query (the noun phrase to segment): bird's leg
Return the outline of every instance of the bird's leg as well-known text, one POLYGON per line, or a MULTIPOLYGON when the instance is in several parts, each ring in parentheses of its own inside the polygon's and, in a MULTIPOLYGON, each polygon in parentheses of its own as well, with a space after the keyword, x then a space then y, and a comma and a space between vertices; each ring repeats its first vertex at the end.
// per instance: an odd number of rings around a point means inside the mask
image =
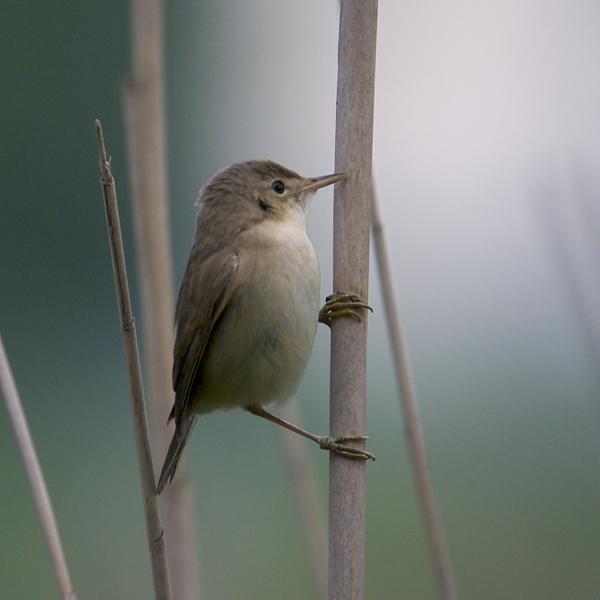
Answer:
POLYGON ((353 318, 358 321, 362 321, 362 315, 359 309, 367 309, 373 312, 373 310, 361 297, 356 294, 350 293, 336 293, 326 297, 326 302, 319 312, 319 322, 323 323, 329 327, 336 318, 347 317, 353 318))
POLYGON ((323 449, 327 450, 352 458, 367 460, 375 460, 375 456, 367 451, 343 444, 347 441, 365 441, 369 436, 357 435, 345 436, 334 438, 327 436, 318 436, 304 430, 283 419, 272 414, 262 408, 254 407, 247 407, 246 410, 252 414, 263 418, 288 430, 298 434, 318 444, 323 449))

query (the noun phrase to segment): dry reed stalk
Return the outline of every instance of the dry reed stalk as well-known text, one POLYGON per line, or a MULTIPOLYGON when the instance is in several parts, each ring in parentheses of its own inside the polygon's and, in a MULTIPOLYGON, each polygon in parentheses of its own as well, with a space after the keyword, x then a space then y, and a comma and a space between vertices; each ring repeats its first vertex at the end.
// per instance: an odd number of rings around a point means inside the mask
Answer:
POLYGON ((389 336, 397 382, 399 389, 408 446, 421 510, 433 565, 433 569, 440 596, 445 600, 455 600, 457 596, 450 560, 444 540, 442 523, 436 505, 428 462, 424 437, 419 416, 407 351, 401 327, 394 290, 386 239, 375 190, 373 185, 371 200, 372 204, 371 211, 372 234, 389 336))
MULTIPOLYGON (((368 295, 370 207, 375 59, 377 27, 377 0, 342 0, 340 13, 335 154, 336 171, 349 173, 349 178, 336 186, 334 194, 334 292, 352 292, 366 299, 368 295)), ((330 458, 329 535, 329 600, 363 600, 365 587, 365 534, 366 466, 363 461, 351 459, 331 453, 330 458)), ((330 432, 333 437, 364 434, 366 426, 366 341, 367 325, 366 314, 361 322, 351 319, 338 319, 332 323, 330 403, 330 432)))
MULTIPOLYGON (((305 544, 310 562, 315 594, 315 598, 327 599, 327 549, 326 520, 319 496, 318 483, 315 471, 308 457, 307 445, 299 435, 291 435, 285 430, 280 428, 280 439, 288 474, 293 487, 294 495, 298 504, 305 544)), ((297 424, 301 421, 294 406, 291 402, 282 409, 282 417, 291 422, 297 424)))
MULTIPOLYGON (((132 73, 123 90, 131 190, 132 190, 137 269, 141 288, 144 342, 149 385, 149 395, 157 456, 164 457, 173 432, 165 423, 174 399, 171 381, 174 303, 168 208, 168 188, 164 89, 164 66, 162 0, 131 0, 132 73)), ((171 575, 174 596, 179 600, 199 600, 198 559, 191 488, 188 481, 186 463, 182 460, 173 484, 161 495, 160 504, 169 543, 167 556, 171 575)))
POLYGON ((115 184, 107 155, 100 121, 96 119, 96 129, 100 159, 101 184, 104 200, 110 249, 127 366, 134 421, 134 427, 139 464, 148 543, 151 559, 155 594, 156 600, 168 600, 172 598, 169 574, 166 557, 166 547, 159 513, 151 451, 135 322, 132 311, 119 217, 115 184))
POLYGON ((29 481, 32 495, 38 514, 53 566, 62 600, 76 600, 76 595, 73 588, 53 509, 45 481, 15 382, 1 336, 0 339, 0 388, 5 399, 6 408, 29 481))

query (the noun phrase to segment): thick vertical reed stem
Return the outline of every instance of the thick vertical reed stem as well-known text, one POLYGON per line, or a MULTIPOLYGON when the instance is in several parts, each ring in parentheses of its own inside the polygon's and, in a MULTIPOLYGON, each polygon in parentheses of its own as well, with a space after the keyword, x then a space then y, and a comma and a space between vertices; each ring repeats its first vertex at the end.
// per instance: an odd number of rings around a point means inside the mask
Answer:
POLYGON ((0 388, 5 399, 6 408, 29 481, 33 498, 42 527, 57 580, 62 600, 77 600, 70 577, 55 517, 49 495, 30 431, 2 340, 0 336, 0 388))
MULTIPOLYGON (((336 187, 334 199, 334 267, 333 286, 335 292, 352 292, 366 299, 368 295, 371 168, 372 156, 374 82, 377 23, 377 0, 343 0, 341 4, 338 60, 338 74, 335 159, 336 171, 349 173, 348 179, 336 187)), ((365 586, 365 533, 366 465, 363 461, 351 459, 330 453, 329 600, 363 600, 365 586)), ((330 430, 333 437, 365 434, 366 423, 366 342, 367 324, 365 315, 362 323, 351 319, 337 319, 332 325, 330 403, 330 430)))
POLYGON ((170 580, 167 565, 164 533, 160 519, 150 444, 135 322, 132 311, 117 201, 115 185, 105 147, 102 129, 100 121, 96 119, 96 129, 98 141, 100 160, 101 184, 105 206, 107 226, 119 313, 128 372, 134 419, 134 427, 139 464, 148 543, 151 559, 156 600, 171 600, 170 580))

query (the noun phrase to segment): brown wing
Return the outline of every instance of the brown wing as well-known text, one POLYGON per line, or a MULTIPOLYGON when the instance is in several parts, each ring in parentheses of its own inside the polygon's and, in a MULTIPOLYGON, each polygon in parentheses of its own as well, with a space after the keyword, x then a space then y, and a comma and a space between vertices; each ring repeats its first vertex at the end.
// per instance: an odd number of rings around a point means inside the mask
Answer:
POLYGON ((239 263, 238 255, 229 250, 218 252, 208 257, 192 252, 188 262, 178 297, 175 320, 177 329, 174 350, 173 379, 173 387, 175 391, 175 401, 169 419, 175 418, 178 425, 181 420, 188 403, 203 356, 215 324, 229 301, 233 292, 239 263))

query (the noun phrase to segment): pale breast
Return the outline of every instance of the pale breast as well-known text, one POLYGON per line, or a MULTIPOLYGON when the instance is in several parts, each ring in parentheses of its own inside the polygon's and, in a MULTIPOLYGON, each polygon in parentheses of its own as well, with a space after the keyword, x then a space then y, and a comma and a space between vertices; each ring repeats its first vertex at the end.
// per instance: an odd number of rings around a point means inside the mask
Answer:
POLYGON ((320 276, 316 254, 305 230, 303 219, 297 218, 286 221, 266 220, 241 236, 239 248, 240 284, 212 335, 203 361, 194 408, 199 413, 238 406, 264 405, 276 400, 284 400, 293 394, 305 369, 311 353, 318 319, 320 276))

